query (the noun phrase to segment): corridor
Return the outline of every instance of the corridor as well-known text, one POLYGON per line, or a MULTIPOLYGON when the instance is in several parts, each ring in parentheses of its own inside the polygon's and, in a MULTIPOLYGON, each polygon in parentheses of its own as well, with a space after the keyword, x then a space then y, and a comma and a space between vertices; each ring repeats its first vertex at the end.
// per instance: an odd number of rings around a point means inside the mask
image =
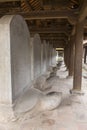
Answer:
POLYGON ((72 83, 73 82, 72 77, 68 77, 68 71, 67 71, 65 66, 63 62, 61 66, 57 71, 56 76, 51 77, 48 82, 52 87, 53 88, 44 91, 44 93, 47 93, 53 91, 62 92, 62 99, 60 104, 56 109, 49 111, 43 111, 36 114, 35 113, 31 114, 32 113, 32 111, 26 112, 24 115, 20 116, 20 118, 15 121, 3 124, 4 125, 0 124, 0 130, 87 130, 87 81, 85 76, 87 75, 87 71, 84 69, 84 65, 83 68, 83 74, 82 81, 83 79, 82 86, 82 91, 85 92, 84 95, 70 94, 70 90, 71 90, 73 86, 72 83), (31 115, 31 118, 30 116, 31 115))
POLYGON ((86 62, 87 58, 87 0, 0 0, 0 130, 87 130, 87 66, 86 62), (60 63, 59 58, 63 60, 60 63))

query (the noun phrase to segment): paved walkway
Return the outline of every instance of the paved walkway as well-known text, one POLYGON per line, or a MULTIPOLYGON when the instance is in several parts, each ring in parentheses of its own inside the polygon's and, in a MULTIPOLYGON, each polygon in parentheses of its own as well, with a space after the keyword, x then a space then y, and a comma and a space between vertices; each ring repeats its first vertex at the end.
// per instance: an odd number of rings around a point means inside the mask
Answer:
POLYGON ((0 130, 87 130, 87 78, 86 80, 87 73, 85 69, 83 69, 83 76, 82 81, 83 79, 82 87, 82 91, 86 92, 85 93, 83 96, 75 95, 71 95, 69 92, 71 88, 72 90, 73 82, 72 77, 66 77, 68 76, 68 72, 67 72, 65 67, 63 63, 61 67, 57 72, 57 76, 50 79, 50 81, 49 81, 52 86, 52 89, 48 91, 56 91, 61 92, 63 93, 62 100, 62 101, 59 107, 55 109, 56 110, 42 112, 38 114, 34 117, 30 118, 29 115, 29 113, 25 113, 25 116, 24 116, 20 119, 14 122, 11 122, 4 124, 1 123, 0 126, 0 130), (85 73, 85 78, 84 76, 85 73))

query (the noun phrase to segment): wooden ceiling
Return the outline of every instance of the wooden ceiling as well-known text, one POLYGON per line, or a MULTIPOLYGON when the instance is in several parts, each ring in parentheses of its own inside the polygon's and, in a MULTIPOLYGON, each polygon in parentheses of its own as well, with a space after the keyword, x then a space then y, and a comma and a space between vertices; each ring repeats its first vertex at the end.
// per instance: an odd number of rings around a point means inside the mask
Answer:
MULTIPOLYGON (((46 40, 53 44, 56 47, 65 47, 67 44, 70 38, 70 36, 72 32, 74 25, 75 21, 76 21, 82 6, 84 0, 0 0, 0 17, 7 14, 18 14, 22 15, 25 19, 28 25, 31 35, 32 37, 35 33, 39 33, 41 37, 42 40, 46 40)), ((86 35, 86 30, 85 33, 86 35)))

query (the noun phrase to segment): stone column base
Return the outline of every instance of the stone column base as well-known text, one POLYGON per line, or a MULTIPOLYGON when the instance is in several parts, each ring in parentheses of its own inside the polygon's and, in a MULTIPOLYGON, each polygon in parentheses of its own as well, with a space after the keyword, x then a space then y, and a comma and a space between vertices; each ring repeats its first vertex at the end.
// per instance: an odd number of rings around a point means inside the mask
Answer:
POLYGON ((83 95, 84 95, 84 92, 80 90, 78 90, 72 89, 71 91, 70 89, 70 94, 83 95))
POLYGON ((69 75, 65 78, 69 79, 73 78, 73 76, 69 76, 69 75))

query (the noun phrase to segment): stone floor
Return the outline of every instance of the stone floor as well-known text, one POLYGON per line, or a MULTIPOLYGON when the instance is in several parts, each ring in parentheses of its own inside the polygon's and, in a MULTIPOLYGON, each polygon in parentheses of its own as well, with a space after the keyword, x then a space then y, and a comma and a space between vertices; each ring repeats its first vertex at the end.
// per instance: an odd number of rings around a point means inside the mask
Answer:
POLYGON ((62 97, 62 101, 59 107, 51 111, 45 111, 38 114, 30 118, 29 114, 28 112, 24 114, 24 116, 17 120, 13 122, 4 123, 0 123, 0 130, 87 130, 87 81, 86 76, 87 78, 87 73, 86 68, 85 70, 83 66, 83 70, 82 85, 82 90, 84 93, 85 94, 81 96, 77 95, 71 95, 69 92, 73 85, 72 84, 73 82, 72 77, 68 77, 68 73, 66 69, 64 64, 62 64, 62 65, 58 71, 57 70, 57 75, 56 77, 52 77, 49 81, 52 86, 51 90, 48 90, 44 92, 46 93, 49 91, 56 91, 61 92, 63 93, 62 97))

